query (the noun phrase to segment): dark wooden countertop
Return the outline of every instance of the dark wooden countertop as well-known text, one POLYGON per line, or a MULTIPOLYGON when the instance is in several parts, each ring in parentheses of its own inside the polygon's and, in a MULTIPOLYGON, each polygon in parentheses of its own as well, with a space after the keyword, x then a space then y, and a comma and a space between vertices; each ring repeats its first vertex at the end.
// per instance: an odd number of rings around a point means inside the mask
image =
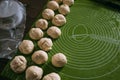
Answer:
POLYGON ((21 2, 26 5, 27 18, 26 23, 26 28, 25 33, 29 30, 31 26, 36 19, 36 18, 40 13, 43 9, 44 5, 46 4, 48 0, 18 0, 21 2))

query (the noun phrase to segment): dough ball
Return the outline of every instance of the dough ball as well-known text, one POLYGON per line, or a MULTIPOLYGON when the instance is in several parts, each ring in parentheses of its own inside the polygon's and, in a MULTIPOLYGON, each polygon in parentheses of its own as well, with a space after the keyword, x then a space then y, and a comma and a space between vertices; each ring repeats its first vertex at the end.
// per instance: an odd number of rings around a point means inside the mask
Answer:
POLYGON ((32 52, 34 49, 34 45, 32 41, 30 40, 24 40, 20 43, 19 48, 20 52, 24 54, 28 54, 32 53, 32 52))
POLYGON ((48 20, 52 19, 53 18, 55 14, 53 10, 51 9, 45 9, 42 13, 43 18, 47 19, 48 20))
POLYGON ((48 59, 48 55, 45 51, 41 50, 34 52, 32 56, 33 63, 34 62, 37 64, 41 64, 45 63, 48 59))
POLYGON ((36 27, 41 29, 44 30, 48 28, 48 24, 47 20, 43 19, 39 19, 35 24, 36 27))
POLYGON ((68 5, 64 4, 63 5, 62 4, 58 10, 59 12, 60 13, 64 15, 68 15, 66 14, 70 13, 70 9, 68 5))
POLYGON ((47 5, 48 8, 53 10, 57 10, 59 8, 59 4, 55 1, 49 1, 47 5))
POLYGON ((49 38, 42 38, 38 41, 38 45, 42 50, 47 51, 51 50, 53 45, 52 40, 49 38))
POLYGON ((54 26, 50 27, 47 31, 47 34, 51 37, 55 39, 56 38, 57 38, 61 35, 61 31, 58 27, 54 26))
POLYGON ((42 68, 41 68, 37 66, 31 66, 27 68, 26 73, 26 80, 40 80, 42 78, 43 72, 42 68))
POLYGON ((55 54, 52 58, 52 64, 56 67, 63 67, 66 63, 67 65, 67 60, 65 55, 61 53, 59 53, 55 54))
POLYGON ((27 64, 27 61, 24 56, 17 56, 10 62, 10 66, 13 71, 17 73, 19 73, 23 72, 26 68, 27 64))
POLYGON ((40 28, 32 28, 29 33, 30 38, 34 40, 38 40, 43 37, 44 33, 43 32, 40 28))
POLYGON ((55 1, 60 4, 60 2, 61 4, 63 0, 52 0, 55 1))
POLYGON ((74 4, 74 0, 63 0, 63 3, 68 5, 69 6, 73 5, 74 4))
POLYGON ((60 76, 56 73, 52 72, 54 73, 47 74, 49 75, 44 76, 42 80, 61 80, 60 76))
POLYGON ((52 20, 52 23, 56 26, 63 26, 66 22, 66 18, 61 14, 57 14, 52 20))

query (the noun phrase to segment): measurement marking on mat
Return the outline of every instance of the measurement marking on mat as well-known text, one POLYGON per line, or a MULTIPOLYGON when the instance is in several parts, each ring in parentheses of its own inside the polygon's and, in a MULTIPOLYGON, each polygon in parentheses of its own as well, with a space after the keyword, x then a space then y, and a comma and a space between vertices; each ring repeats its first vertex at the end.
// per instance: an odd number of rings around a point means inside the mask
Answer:
POLYGON ((94 34, 90 34, 89 35, 88 30, 85 26, 86 25, 80 24, 79 24, 75 26, 72 33, 72 36, 69 36, 72 38, 76 40, 76 41, 80 41, 88 37, 92 38, 93 39, 99 40, 100 41, 104 41, 109 43, 113 43, 114 44, 119 45, 120 41, 118 38, 118 35, 117 37, 116 35, 117 39, 112 38, 105 36, 98 35, 94 34), (82 28, 83 31, 81 31, 82 28))

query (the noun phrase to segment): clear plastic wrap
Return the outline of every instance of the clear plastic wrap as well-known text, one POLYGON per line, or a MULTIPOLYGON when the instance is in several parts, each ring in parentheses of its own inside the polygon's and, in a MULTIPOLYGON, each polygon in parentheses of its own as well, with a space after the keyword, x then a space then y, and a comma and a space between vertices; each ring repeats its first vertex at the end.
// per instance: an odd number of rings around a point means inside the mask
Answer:
POLYGON ((17 49, 18 45, 21 41, 23 37, 25 26, 26 17, 26 13, 25 8, 23 4, 16 0, 0 0, 0 58, 11 58, 15 53, 17 49))

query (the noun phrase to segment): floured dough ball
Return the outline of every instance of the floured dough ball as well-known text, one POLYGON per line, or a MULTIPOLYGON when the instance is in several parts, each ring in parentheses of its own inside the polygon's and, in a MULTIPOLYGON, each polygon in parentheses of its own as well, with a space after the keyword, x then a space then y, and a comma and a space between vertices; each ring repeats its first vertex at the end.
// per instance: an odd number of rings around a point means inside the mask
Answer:
POLYGON ((45 63, 48 59, 48 55, 45 51, 41 50, 34 52, 32 56, 33 63, 34 62, 37 64, 41 64, 45 63))
POLYGON ((63 0, 63 3, 68 5, 69 6, 73 5, 74 4, 74 0, 63 0))
POLYGON ((24 40, 20 43, 19 48, 20 52, 24 54, 28 54, 32 53, 32 52, 34 49, 34 45, 32 41, 30 40, 24 40))
POLYGON ((51 9, 45 9, 42 13, 43 18, 47 19, 48 20, 52 19, 53 18, 55 14, 53 10, 51 9))
POLYGON ((51 50, 53 45, 52 40, 49 38, 42 38, 38 41, 38 45, 42 50, 47 51, 51 50))
POLYGON ((36 27, 41 29, 44 30, 48 28, 48 24, 47 20, 43 19, 39 19, 35 24, 36 27))
POLYGON ((52 64, 56 67, 63 67, 66 63, 67 65, 67 60, 66 56, 62 53, 59 53, 55 54, 52 58, 52 64))
POLYGON ((61 80, 60 76, 56 73, 52 72, 54 73, 47 74, 49 75, 44 76, 42 80, 61 80))
POLYGON ((34 40, 38 40, 43 37, 44 33, 43 32, 40 28, 32 28, 29 33, 30 38, 34 40))
POLYGON ((47 31, 47 34, 51 37, 55 39, 56 38, 57 38, 61 35, 61 31, 58 27, 54 26, 50 27, 47 31))
POLYGON ((68 15, 66 14, 70 13, 70 9, 68 5, 64 4, 60 6, 58 10, 59 12, 60 13, 64 15, 68 15))
POLYGON ((55 1, 58 3, 62 3, 63 0, 52 0, 55 1))
POLYGON ((23 72, 26 68, 27 64, 27 61, 24 56, 17 56, 10 62, 10 66, 13 71, 17 73, 19 73, 23 72))
POLYGON ((63 26, 66 22, 66 18, 61 14, 57 14, 52 20, 52 23, 56 26, 63 26))
POLYGON ((59 4, 55 1, 49 1, 47 5, 48 8, 53 10, 57 10, 59 8, 59 4))
POLYGON ((31 66, 27 68, 26 73, 26 80, 40 80, 42 78, 43 72, 42 68, 41 68, 37 66, 31 66))

